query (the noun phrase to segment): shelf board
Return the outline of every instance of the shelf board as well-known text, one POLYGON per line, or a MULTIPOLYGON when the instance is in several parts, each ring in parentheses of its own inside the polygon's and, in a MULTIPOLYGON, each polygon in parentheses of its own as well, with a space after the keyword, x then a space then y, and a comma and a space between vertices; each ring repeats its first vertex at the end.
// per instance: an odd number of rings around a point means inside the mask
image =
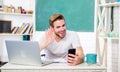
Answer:
POLYGON ((109 39, 116 39, 116 40, 120 39, 120 38, 108 37, 106 38, 109 39))
POLYGON ((32 16, 32 14, 26 14, 16 13, 12 13, 0 12, 0 14, 7 15, 15 15, 26 16, 32 16))
POLYGON ((119 37, 110 37, 102 36, 98 36, 105 39, 120 39, 119 37))
POLYGON ((17 34, 5 33, 1 33, 0 36, 6 36, 4 35, 8 36, 6 35, 11 36, 9 35, 14 36, 18 36, 29 35, 33 35, 31 34, 17 34))
POLYGON ((100 4, 99 6, 109 7, 114 6, 120 6, 120 2, 113 2, 115 3, 110 3, 100 4))

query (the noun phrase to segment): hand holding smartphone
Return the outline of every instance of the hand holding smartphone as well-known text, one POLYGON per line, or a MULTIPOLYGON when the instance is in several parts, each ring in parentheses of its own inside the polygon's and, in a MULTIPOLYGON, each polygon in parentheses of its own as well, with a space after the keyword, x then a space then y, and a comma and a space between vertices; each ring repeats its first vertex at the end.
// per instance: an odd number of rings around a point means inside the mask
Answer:
MULTIPOLYGON (((76 49, 69 49, 68 51, 68 57, 74 58, 74 57, 69 55, 70 54, 71 54, 75 55, 76 53, 76 49)), ((68 60, 67 62, 70 63, 72 62, 68 60)))

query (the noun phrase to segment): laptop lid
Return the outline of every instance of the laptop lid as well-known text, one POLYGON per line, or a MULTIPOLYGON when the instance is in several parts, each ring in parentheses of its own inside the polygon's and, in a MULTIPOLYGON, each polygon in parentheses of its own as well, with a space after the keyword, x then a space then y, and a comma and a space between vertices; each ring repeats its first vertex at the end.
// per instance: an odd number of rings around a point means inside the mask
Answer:
POLYGON ((9 40, 4 41, 6 42, 6 46, 8 54, 9 62, 12 63, 16 64, 29 65, 42 65, 41 57, 40 56, 40 52, 39 45, 37 41, 16 41, 18 40, 15 41, 9 40))

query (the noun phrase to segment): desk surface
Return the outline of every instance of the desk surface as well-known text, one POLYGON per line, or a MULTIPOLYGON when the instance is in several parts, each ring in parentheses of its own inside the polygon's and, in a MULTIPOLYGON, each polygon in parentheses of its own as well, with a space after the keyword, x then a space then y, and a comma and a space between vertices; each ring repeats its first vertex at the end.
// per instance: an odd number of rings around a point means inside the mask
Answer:
POLYGON ((95 64, 89 65, 85 63, 80 64, 75 66, 69 66, 65 63, 54 63, 44 66, 29 66, 25 65, 27 66, 23 65, 19 65, 7 63, 8 64, 6 64, 0 68, 4 70, 5 69, 83 69, 87 70, 94 69, 105 70, 106 68, 106 67, 101 65, 95 64))

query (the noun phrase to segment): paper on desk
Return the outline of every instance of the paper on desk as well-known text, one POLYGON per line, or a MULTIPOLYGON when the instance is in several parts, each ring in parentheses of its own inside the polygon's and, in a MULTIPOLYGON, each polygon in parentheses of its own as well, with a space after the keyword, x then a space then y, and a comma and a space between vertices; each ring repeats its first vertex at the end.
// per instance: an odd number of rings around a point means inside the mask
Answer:
POLYGON ((65 63, 66 61, 67 60, 62 58, 59 58, 51 60, 56 63, 56 62, 60 63, 58 62, 62 63, 65 63))

